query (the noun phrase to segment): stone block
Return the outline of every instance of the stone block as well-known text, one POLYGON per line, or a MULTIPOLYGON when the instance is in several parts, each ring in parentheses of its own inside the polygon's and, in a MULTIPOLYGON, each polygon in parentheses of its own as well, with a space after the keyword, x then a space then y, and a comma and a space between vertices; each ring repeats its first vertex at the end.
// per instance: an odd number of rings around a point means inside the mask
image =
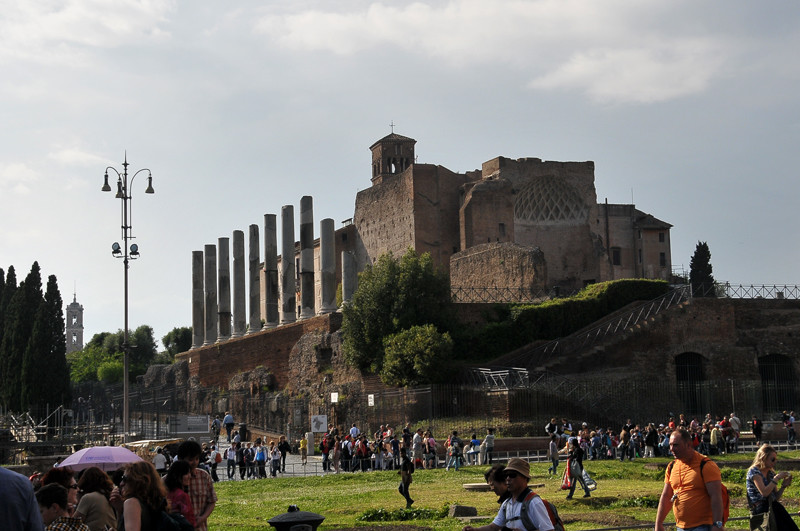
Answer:
POLYGON ((475 507, 459 505, 451 505, 449 509, 449 514, 447 515, 451 518, 468 517, 477 516, 477 510, 475 507))

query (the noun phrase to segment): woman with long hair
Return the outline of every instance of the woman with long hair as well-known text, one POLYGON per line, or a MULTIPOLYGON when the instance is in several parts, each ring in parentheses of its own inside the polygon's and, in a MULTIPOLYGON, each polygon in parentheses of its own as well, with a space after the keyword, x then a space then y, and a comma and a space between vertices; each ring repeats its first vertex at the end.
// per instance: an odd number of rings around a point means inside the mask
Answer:
POLYGON ((194 513, 188 492, 191 475, 191 469, 189 463, 183 460, 177 460, 170 468, 164 479, 164 483, 168 492, 167 496, 168 505, 170 514, 181 514, 194 527, 196 522, 194 513))
POLYGON ((109 529, 115 529, 117 524, 116 515, 109 499, 114 486, 108 474, 98 467, 90 467, 83 471, 77 484, 80 497, 74 516, 81 519, 93 531, 105 531, 109 529))
POLYGON ((777 451, 768 444, 763 444, 758 450, 751 466, 747 473, 746 486, 748 504, 752 515, 762 514, 771 511, 777 524, 777 529, 784 530, 798 530, 797 526, 779 500, 784 491, 792 482, 792 476, 787 472, 775 473, 774 468, 777 461, 777 451))
POLYGON ((145 531, 156 528, 159 518, 159 513, 164 509, 166 490, 162 480, 151 462, 141 461, 126 465, 118 488, 114 489, 111 498, 112 504, 117 504, 117 513, 122 516, 118 520, 117 531, 145 531))

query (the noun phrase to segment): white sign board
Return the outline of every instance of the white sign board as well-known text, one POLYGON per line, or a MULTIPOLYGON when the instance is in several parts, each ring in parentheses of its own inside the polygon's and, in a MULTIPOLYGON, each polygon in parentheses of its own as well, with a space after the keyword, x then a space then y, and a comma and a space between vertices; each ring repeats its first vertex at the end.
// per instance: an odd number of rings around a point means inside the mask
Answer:
POLYGON ((339 397, 338 392, 332 392, 331 395, 331 403, 338 403, 339 397))
POLYGON ((327 431, 328 422, 327 419, 327 415, 311 415, 311 431, 317 433, 322 433, 327 431))
POLYGON ((368 406, 373 407, 374 407, 374 394, 368 394, 368 406))

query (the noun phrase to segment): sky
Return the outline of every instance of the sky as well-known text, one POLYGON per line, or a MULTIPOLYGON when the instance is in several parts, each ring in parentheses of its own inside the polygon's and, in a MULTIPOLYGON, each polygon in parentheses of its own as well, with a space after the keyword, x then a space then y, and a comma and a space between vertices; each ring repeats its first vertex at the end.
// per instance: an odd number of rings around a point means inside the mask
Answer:
POLYGON ((191 326, 191 252, 254 223, 292 203, 298 218, 300 197, 314 196, 315 234, 320 220, 329 216, 339 223, 353 215, 355 193, 370 186, 370 145, 392 131, 415 139, 418 161, 467 172, 498 156, 594 162, 598 202, 629 203, 671 224, 672 264, 687 269, 698 240, 708 242, 715 279, 746 284, 800 284, 795 215, 800 186, 794 152, 800 139, 800 13, 796 1, 580 0, 271 1, 63 0, 0 3, 0 269, 13 265, 21 281, 37 260, 44 276, 56 275, 66 305, 75 297, 84 307, 85 337, 123 328, 123 263, 111 255, 111 243, 121 240, 121 200, 101 191, 105 167, 151 170, 155 195, 145 194, 147 171, 132 182, 133 236, 142 256, 130 264, 129 328, 151 325, 157 340, 177 326, 191 326))

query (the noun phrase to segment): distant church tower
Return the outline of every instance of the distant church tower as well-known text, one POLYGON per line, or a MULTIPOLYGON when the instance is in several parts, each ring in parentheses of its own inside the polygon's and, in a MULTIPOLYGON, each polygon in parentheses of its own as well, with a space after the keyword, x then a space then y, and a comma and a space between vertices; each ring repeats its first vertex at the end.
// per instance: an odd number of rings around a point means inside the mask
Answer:
POLYGON ((374 143, 370 148, 372 152, 372 181, 373 185, 380 184, 385 176, 400 173, 404 171, 414 163, 414 148, 416 140, 396 134, 392 133, 374 143))
POLYGON ((66 324, 65 328, 66 334, 66 352, 69 353, 76 351, 82 350, 84 346, 83 333, 83 306, 77 303, 75 293, 73 296, 73 302, 68 305, 66 311, 66 324))

